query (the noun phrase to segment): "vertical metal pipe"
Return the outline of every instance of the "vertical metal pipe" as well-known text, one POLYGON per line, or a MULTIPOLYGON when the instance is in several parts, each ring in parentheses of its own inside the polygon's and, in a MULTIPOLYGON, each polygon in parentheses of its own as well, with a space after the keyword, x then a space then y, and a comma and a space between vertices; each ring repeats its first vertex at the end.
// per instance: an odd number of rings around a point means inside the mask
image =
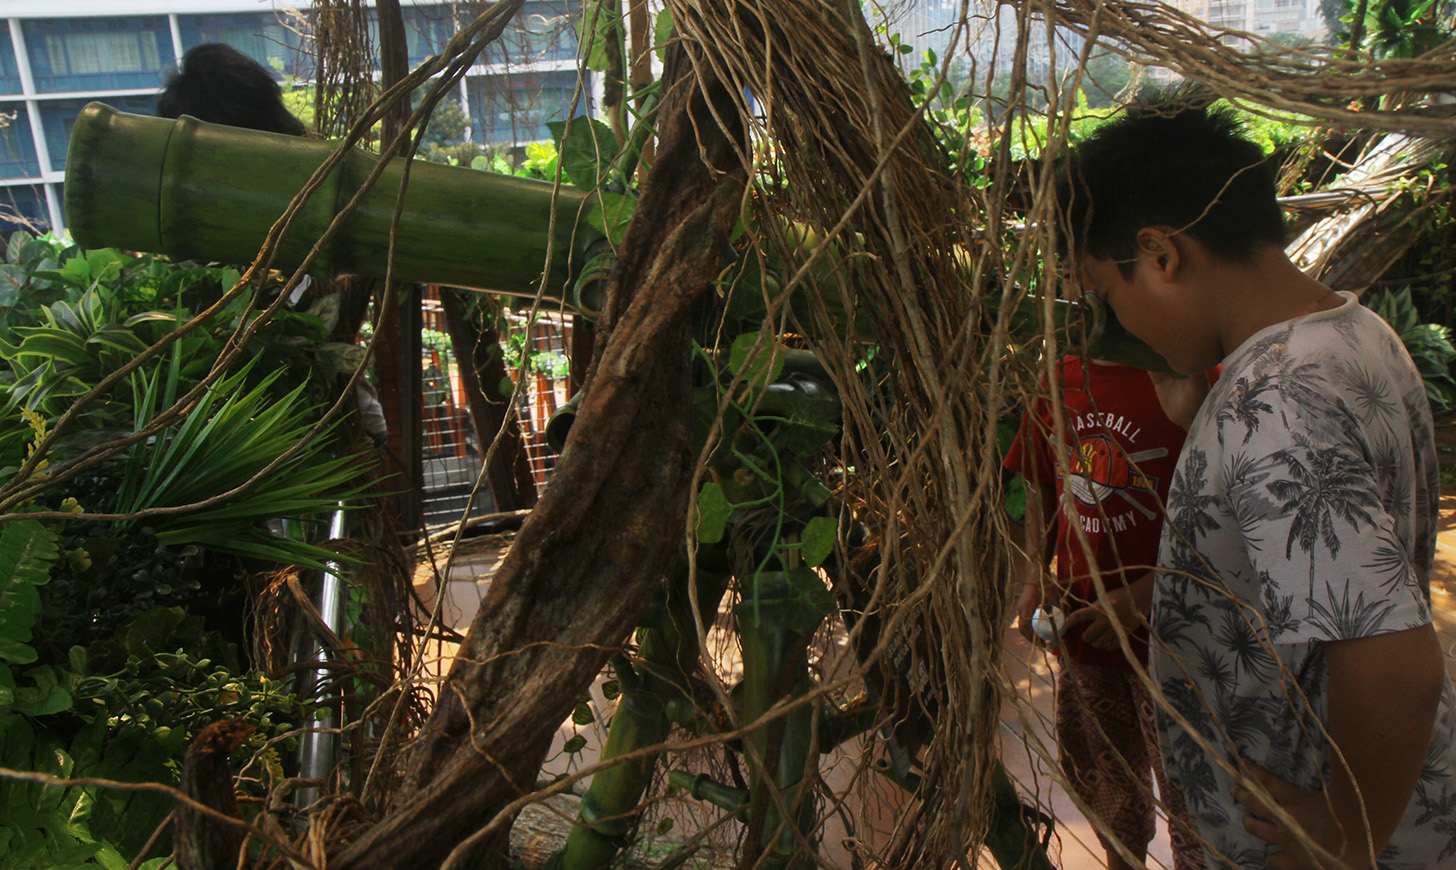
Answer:
MULTIPOLYGON (((327 779, 333 767, 337 740, 335 706, 319 704, 307 719, 300 749, 300 776, 309 779, 327 779)), ((340 563, 331 561, 325 564, 317 605, 317 610, 325 626, 336 635, 343 636, 345 586, 340 563)), ((342 538, 346 531, 346 512, 341 504, 332 515, 328 538, 335 540, 342 538)), ((317 800, 323 791, 317 786, 308 786, 295 791, 295 805, 306 806, 317 800)), ((321 667, 311 673, 313 700, 318 701, 320 690, 329 680, 329 668, 321 667)), ((322 665, 327 662, 329 653, 316 638, 311 645, 313 661, 322 665)))

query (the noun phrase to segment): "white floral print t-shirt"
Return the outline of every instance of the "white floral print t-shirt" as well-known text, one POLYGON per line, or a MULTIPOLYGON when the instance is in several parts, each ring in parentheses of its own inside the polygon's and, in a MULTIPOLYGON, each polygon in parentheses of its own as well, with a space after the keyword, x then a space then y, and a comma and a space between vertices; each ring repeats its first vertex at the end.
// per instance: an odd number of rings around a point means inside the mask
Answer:
MULTIPOLYGON (((1322 727, 1328 679, 1321 642, 1390 633, 1430 623, 1429 575, 1433 561, 1439 491, 1431 411, 1420 376, 1393 330, 1348 293, 1342 305, 1257 332, 1225 360, 1222 375, 1193 422, 1171 485, 1152 618, 1154 676, 1173 712, 1159 710, 1160 741, 1168 777, 1177 785, 1208 849, 1206 867, 1264 868, 1269 846, 1242 828, 1243 809, 1231 798, 1229 766, 1241 756, 1306 789, 1318 789, 1331 769, 1322 727)), ((1456 696, 1448 680, 1418 789, 1378 866, 1390 869, 1456 867, 1456 696)))

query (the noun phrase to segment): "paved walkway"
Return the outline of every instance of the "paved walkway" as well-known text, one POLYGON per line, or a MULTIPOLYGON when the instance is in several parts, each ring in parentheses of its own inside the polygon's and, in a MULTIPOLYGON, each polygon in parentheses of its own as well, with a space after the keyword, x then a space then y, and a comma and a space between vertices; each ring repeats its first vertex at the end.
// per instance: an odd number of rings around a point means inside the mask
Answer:
MULTIPOLYGON (((1090 870, 1106 866, 1091 826, 1066 791, 1053 778, 1055 751, 1050 735, 1052 695, 1051 669, 1044 653, 1029 646, 1016 631, 1007 628, 1005 669, 1016 697, 1004 706, 1001 721, 1002 759, 1010 774, 1030 799, 1037 800, 1056 821, 1057 835, 1054 856, 1061 870, 1090 870)), ((442 609, 443 622, 464 632, 475 613, 503 550, 504 542, 469 542, 451 575, 442 609)), ((1437 626, 1447 657, 1448 671, 1456 679, 1456 494, 1443 499, 1440 537, 1432 587, 1437 626)), ((589 739, 587 749, 573 756, 559 755, 547 765, 550 773, 565 772, 592 762, 603 735, 600 714, 597 722, 583 729, 564 723, 552 752, 557 754, 562 744, 580 732, 589 739)), ((1160 825, 1159 835, 1149 849, 1148 867, 1172 867, 1165 825, 1160 825)), ((611 709, 598 684, 591 692, 597 710, 611 709)), ((829 865, 848 868, 847 853, 826 856, 829 865)), ((427 582, 418 587, 428 602, 434 601, 427 582)), ((825 763, 832 778, 834 765, 846 763, 841 759, 825 763)), ((825 845, 833 844, 835 837, 826 832, 825 845)), ((440 650, 447 657, 452 650, 440 650)))

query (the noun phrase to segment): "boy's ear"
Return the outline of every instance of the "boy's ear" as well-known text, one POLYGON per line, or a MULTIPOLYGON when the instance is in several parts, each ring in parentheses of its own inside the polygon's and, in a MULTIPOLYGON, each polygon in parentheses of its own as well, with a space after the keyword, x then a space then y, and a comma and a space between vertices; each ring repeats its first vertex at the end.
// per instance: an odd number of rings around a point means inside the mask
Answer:
POLYGON ((1173 278, 1183 259, 1183 253, 1181 249, 1181 239, 1166 230, 1156 227, 1146 227, 1137 232, 1138 258, 1166 278, 1173 278))

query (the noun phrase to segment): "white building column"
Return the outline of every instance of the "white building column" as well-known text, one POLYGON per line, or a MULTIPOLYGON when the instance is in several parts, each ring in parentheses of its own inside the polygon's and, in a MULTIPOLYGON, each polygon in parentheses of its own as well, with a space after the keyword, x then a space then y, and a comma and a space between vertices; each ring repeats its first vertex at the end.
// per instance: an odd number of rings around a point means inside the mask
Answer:
POLYGON ((9 21, 10 36, 20 78, 40 175, 42 180, 41 186, 45 199, 51 227, 63 227, 62 206, 54 185, 46 182, 45 178, 53 171, 64 172, 64 165, 57 169, 52 166, 42 118, 35 96, 36 92, 31 68, 22 30, 22 21, 11 17, 9 21))

